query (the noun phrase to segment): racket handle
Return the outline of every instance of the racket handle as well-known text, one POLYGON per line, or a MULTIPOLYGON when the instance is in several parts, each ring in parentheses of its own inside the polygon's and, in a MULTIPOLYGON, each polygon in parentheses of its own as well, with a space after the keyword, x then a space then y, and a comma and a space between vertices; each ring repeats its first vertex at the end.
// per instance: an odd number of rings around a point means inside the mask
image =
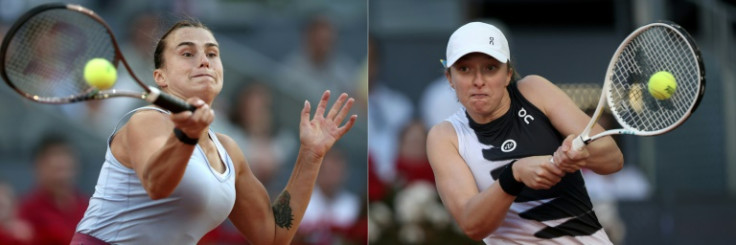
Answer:
POLYGON ((154 87, 149 87, 150 91, 149 95, 146 99, 147 101, 163 108, 172 112, 172 113, 176 113, 181 112, 186 110, 191 111, 195 111, 195 107, 180 99, 167 93, 163 93, 158 89, 154 87))
POLYGON ((576 136, 578 137, 575 137, 572 143, 572 148, 576 151, 578 151, 582 149, 586 144, 583 140, 581 136, 576 136))

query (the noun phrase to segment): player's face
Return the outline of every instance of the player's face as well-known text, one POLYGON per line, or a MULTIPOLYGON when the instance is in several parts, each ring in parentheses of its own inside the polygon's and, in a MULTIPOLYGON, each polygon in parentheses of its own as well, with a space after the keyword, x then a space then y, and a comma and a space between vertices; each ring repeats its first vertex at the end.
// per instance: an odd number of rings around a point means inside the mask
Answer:
POLYGON ((488 119, 494 119, 506 112, 505 106, 508 101, 508 95, 506 88, 510 81, 512 74, 506 63, 502 63, 490 56, 480 53, 472 53, 464 56, 454 63, 446 75, 451 85, 455 90, 458 98, 461 103, 468 111, 471 115, 475 114, 488 119))
POLYGON ((164 52, 164 63, 161 69, 157 69, 159 75, 154 75, 159 85, 163 87, 167 86, 170 93, 175 94, 186 99, 193 96, 196 96, 208 102, 212 102, 217 94, 221 91, 223 83, 223 69, 220 56, 219 46, 211 32, 205 29, 190 27, 185 27, 176 30, 169 35, 166 39, 166 46, 164 52))

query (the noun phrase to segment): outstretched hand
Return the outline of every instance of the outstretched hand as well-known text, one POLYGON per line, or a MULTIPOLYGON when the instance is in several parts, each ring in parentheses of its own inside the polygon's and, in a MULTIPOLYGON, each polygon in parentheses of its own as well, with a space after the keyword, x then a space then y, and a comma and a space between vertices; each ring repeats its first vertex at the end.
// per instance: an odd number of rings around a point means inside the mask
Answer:
POLYGON ((347 115, 354 102, 354 98, 348 98, 347 94, 343 93, 332 106, 325 117, 325 113, 330 95, 330 91, 326 90, 323 94, 315 112, 314 116, 310 121, 311 104, 307 100, 301 113, 300 128, 300 140, 302 148, 311 152, 317 157, 323 157, 340 138, 351 129, 357 119, 357 115, 352 115, 346 123, 340 126, 347 115))

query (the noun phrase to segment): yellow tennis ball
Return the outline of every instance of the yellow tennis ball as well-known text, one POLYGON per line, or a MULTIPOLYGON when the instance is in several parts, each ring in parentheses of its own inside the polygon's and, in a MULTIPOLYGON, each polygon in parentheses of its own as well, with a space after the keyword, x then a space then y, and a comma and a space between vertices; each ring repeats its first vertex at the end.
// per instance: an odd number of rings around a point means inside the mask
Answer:
POLYGON ((651 76, 648 83, 648 90, 651 95, 655 98, 659 100, 663 100, 668 99, 675 93, 677 86, 676 80, 674 76, 670 73, 666 71, 659 71, 651 76))
POLYGON ((117 76, 117 72, 115 67, 107 60, 103 58, 93 58, 86 63, 84 70, 84 79, 89 85, 101 90, 109 89, 115 84, 117 76))

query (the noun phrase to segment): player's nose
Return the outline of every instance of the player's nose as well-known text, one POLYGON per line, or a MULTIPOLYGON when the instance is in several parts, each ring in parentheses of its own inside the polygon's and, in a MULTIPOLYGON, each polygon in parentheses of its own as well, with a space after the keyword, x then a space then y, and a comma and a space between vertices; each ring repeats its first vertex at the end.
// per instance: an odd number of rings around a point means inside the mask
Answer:
POLYGON ((199 66, 202 67, 209 68, 210 65, 210 61, 206 54, 202 54, 199 62, 200 63, 199 66))

